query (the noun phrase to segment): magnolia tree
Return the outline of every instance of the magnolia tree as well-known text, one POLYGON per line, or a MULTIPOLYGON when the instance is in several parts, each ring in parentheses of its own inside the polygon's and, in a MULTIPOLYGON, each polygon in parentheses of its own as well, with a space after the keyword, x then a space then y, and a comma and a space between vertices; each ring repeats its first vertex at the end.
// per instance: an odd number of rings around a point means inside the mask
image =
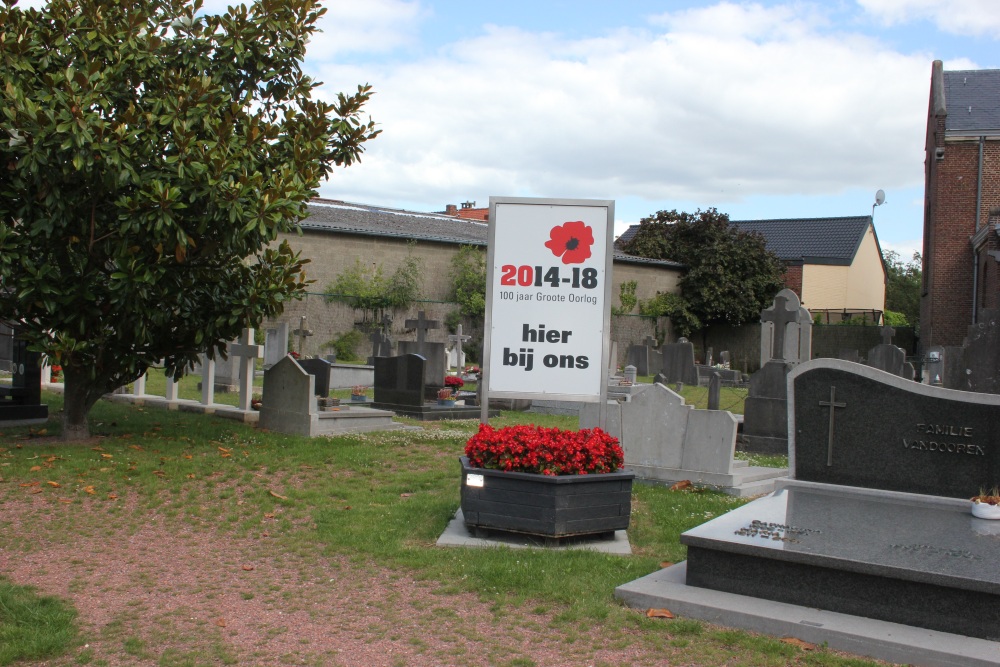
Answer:
POLYGON ((312 98, 318 84, 301 70, 306 45, 324 11, 312 0, 261 0, 250 7, 232 7, 226 15, 201 15, 201 0, 52 0, 42 9, 22 9, 9 0, 0 0, 0 319, 16 323, 35 348, 63 367, 65 383, 64 439, 88 437, 87 413, 101 395, 140 377, 150 365, 162 361, 175 379, 202 353, 281 312, 285 302, 305 294, 304 261, 284 243, 276 244, 278 233, 295 230, 319 184, 337 165, 351 165, 378 131, 360 113, 371 92, 367 85, 330 103, 312 98))

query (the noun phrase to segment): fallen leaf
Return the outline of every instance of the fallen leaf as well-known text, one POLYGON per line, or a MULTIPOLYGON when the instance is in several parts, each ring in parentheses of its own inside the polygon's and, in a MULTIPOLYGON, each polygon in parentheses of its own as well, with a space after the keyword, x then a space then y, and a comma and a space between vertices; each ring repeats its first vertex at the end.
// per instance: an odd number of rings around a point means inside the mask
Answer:
POLYGON ((41 466, 36 465, 36 466, 31 467, 28 472, 37 472, 42 470, 41 466))
POLYGON ((195 479, 196 477, 197 476, 193 473, 186 474, 188 479, 195 479))
POLYGON ((345 506, 344 505, 343 510, 350 510, 353 508, 350 506, 345 506))
POLYGON ((108 499, 110 500, 114 500, 118 499, 118 495, 114 493, 109 493, 108 495, 108 499))
POLYGON ((647 610, 646 615, 649 618, 675 618, 674 614, 668 610, 663 608, 655 609, 657 608, 651 608, 647 610))
POLYGON ((223 454, 230 454, 232 449, 228 449, 220 446, 216 448, 218 449, 218 451, 223 454))
POLYGON ((69 504, 73 504, 73 499, 59 498, 58 501, 62 503, 69 504))
POLYGON ((93 495, 96 493, 94 486, 87 486, 83 488, 83 491, 88 494, 93 495))
POLYGON ((783 637, 780 641, 787 644, 798 647, 804 651, 809 651, 814 650, 818 647, 815 644, 809 643, 794 637, 783 637))
POLYGON ((275 518, 276 514, 274 513, 266 513, 262 516, 264 516, 264 518, 271 519, 275 518))
POLYGON ((156 470, 152 471, 152 474, 161 478, 165 478, 166 477, 166 473, 162 470, 156 470))
POLYGON ((61 484, 57 482, 53 481, 47 481, 48 485, 54 488, 60 488, 61 484))
POLYGON ((99 451, 97 452, 105 451, 100 446, 97 446, 90 448, 94 451, 99 451))
POLYGON ((43 436, 47 434, 47 429, 43 428, 34 433, 36 434, 34 435, 43 436))
POLYGON ((59 457, 53 455, 45 458, 45 462, 52 463, 59 459, 59 457))
POLYGON ((220 618, 215 621, 215 624, 219 627, 226 627, 226 622, 224 618, 220 618))
POLYGON ((670 486, 670 490, 681 490, 689 488, 692 486, 692 482, 689 480, 684 480, 676 483, 670 486))
POLYGON ((674 565, 674 563, 668 561, 664 561, 659 564, 659 568, 664 569, 670 567, 674 565))
POLYGON ((44 490, 40 488, 32 488, 29 493, 33 494, 37 494, 42 492, 44 490))
POLYGON ((414 494, 410 493, 401 493, 400 496, 402 498, 408 498, 412 496, 414 494))
POLYGON ((20 484, 21 487, 32 487, 39 486, 40 482, 38 481, 34 481, 36 482, 24 483, 20 484))
POLYGON ((138 451, 142 451, 143 449, 141 446, 133 444, 134 445, 129 445, 129 448, 138 451))
POLYGON ((189 454, 185 454, 184 456, 183 454, 183 458, 190 460, 193 459, 193 456, 189 454))
POLYGON ((279 494, 272 490, 269 490, 269 494, 274 497, 280 499, 285 500, 289 499, 287 497, 279 494))
POLYGON ((254 570, 254 565, 252 564, 245 564, 241 566, 244 571, 250 571, 254 570))
POLYGON ((104 459, 112 459, 113 457, 113 455, 105 453, 103 453, 99 456, 104 459))

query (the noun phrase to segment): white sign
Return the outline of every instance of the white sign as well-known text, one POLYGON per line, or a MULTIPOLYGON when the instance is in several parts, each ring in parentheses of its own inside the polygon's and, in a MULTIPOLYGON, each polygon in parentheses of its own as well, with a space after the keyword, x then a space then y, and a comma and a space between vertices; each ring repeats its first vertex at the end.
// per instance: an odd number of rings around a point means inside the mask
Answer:
POLYGON ((481 474, 473 474, 469 473, 471 474, 467 474, 466 482, 466 486, 473 487, 484 487, 484 476, 481 474))
POLYGON ((488 394, 503 397, 532 397, 595 402, 601 399, 608 350, 613 227, 613 201, 491 198, 486 345, 487 358, 486 387, 488 394))

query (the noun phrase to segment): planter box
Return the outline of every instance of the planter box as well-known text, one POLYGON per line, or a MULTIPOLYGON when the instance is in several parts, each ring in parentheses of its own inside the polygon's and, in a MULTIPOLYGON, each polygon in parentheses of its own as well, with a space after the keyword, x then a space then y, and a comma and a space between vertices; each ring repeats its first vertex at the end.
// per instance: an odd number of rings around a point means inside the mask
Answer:
POLYGON ((461 457, 462 474, 461 491, 461 506, 466 528, 500 530, 556 538, 612 532, 628 528, 631 505, 631 492, 634 474, 630 472, 580 475, 550 476, 530 473, 508 472, 470 467, 468 457, 461 457))

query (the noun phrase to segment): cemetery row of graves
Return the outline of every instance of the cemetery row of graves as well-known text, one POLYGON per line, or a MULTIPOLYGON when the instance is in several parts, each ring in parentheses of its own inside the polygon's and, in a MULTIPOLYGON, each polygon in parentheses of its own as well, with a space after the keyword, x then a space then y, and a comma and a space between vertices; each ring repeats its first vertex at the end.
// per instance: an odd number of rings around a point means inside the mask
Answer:
MULTIPOLYGON (((844 351, 840 359, 812 359, 811 317, 792 292, 784 289, 761 315, 761 369, 749 377, 726 367, 726 352, 719 353, 719 364, 695 364, 693 345, 684 339, 658 346, 652 341, 628 347, 624 372, 610 372, 605 429, 622 444, 625 469, 638 480, 666 488, 677 484, 717 490, 734 497, 757 500, 680 534, 687 561, 616 585, 615 596, 634 608, 661 606, 695 618, 710 618, 768 632, 779 626, 807 640, 838 645, 827 619, 807 628, 775 620, 778 612, 764 603, 754 615, 733 612, 734 600, 758 600, 867 618, 880 640, 842 645, 877 657, 926 664, 994 664, 1000 625, 1000 528, 970 512, 970 499, 1000 485, 1000 397, 996 393, 998 324, 993 316, 970 329, 966 346, 931 351, 920 378, 885 327, 882 343, 865 352, 844 351), (787 467, 753 465, 736 451, 787 457, 787 467), (941 633, 922 643, 910 637, 887 640, 900 626, 941 633), (723 390, 746 392, 738 414, 721 406, 723 390), (680 393, 695 386, 708 390, 705 409, 689 404, 680 393), (704 591, 726 594, 706 603, 704 591)), ((177 384, 167 377, 163 395, 149 394, 143 381, 111 399, 256 423, 259 430, 310 437, 415 429, 423 422, 480 418, 482 393, 455 389, 477 386, 477 375, 464 373, 461 331, 450 349, 427 340, 425 332, 439 325, 421 315, 413 324, 418 340, 373 350, 369 365, 353 366, 283 354, 268 358, 267 345, 254 345, 252 330, 228 348, 230 369, 207 357, 202 361, 200 398, 182 399, 177 384), (216 393, 235 388, 236 406, 215 402, 216 393), (259 364, 263 366, 259 406, 253 406, 259 364), (362 395, 350 388, 371 386, 371 396, 362 395)), ((601 425, 597 404, 535 401, 528 405, 490 403, 490 417, 499 417, 499 407, 533 411, 529 420, 547 414, 565 414, 583 429, 601 425)), ((30 362, 6 391, 7 406, 41 407, 39 371, 30 362)), ((463 505, 472 476, 461 478, 463 505)), ((277 335, 277 349, 288 349, 279 329, 277 335)))

